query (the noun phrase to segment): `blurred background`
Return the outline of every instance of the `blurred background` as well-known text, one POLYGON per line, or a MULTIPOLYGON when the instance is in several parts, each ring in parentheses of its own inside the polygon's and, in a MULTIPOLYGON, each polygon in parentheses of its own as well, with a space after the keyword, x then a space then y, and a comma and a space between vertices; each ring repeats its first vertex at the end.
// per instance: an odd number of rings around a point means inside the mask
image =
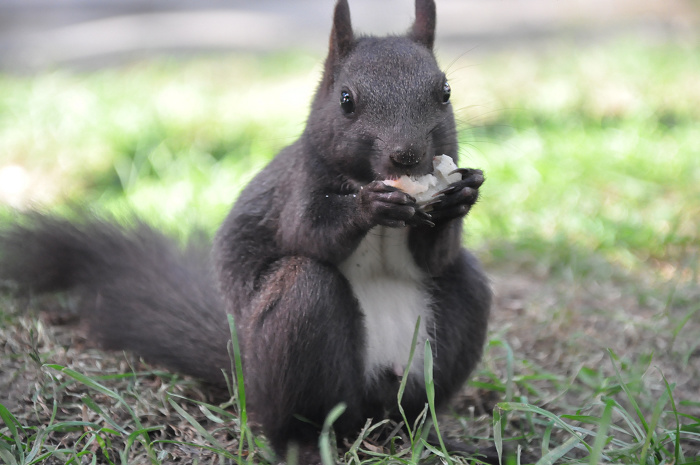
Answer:
MULTIPOLYGON (((491 338, 483 366, 473 385, 498 400, 505 394, 563 413, 591 407, 590 400, 621 393, 618 366, 645 411, 657 411, 667 391, 660 371, 674 386, 676 403, 684 412, 694 456, 700 456, 697 439, 700 428, 700 216, 700 0, 437 0, 437 55, 449 78, 461 145, 460 166, 481 168, 487 173, 480 200, 467 219, 465 241, 485 263, 496 292, 491 338), (505 385, 515 353, 515 388, 505 385)), ((0 0, 0 223, 16 209, 37 208, 69 213, 75 204, 128 219, 133 213, 184 240, 195 228, 213 234, 243 186, 283 147, 301 134, 320 72, 331 24, 332 0, 187 1, 89 0, 0 0)), ((374 34, 401 33, 413 22, 412 0, 349 0, 355 30, 374 34)), ((674 437, 674 420, 669 416, 669 437, 674 437)), ((641 463, 637 457, 619 463, 641 463)))
MULTIPOLYGON (((6 69, 31 70, 66 64, 87 66, 110 65, 132 59, 166 53, 198 53, 215 50, 275 51, 295 49, 323 53, 333 5, 332 0, 265 0, 261 1, 225 0, 182 1, 147 0, 3 0, 0 4, 0 65, 6 69)), ((659 41, 691 36, 697 33, 698 19, 697 0, 564 0, 444 0, 439 2, 439 48, 456 54, 475 48, 483 51, 498 48, 545 46, 550 42, 564 39, 582 42, 599 42, 623 35, 634 35, 644 40, 659 41)), ((412 2, 404 0, 358 0, 351 2, 354 23, 358 30, 377 34, 394 33, 404 31, 412 18, 412 2)))

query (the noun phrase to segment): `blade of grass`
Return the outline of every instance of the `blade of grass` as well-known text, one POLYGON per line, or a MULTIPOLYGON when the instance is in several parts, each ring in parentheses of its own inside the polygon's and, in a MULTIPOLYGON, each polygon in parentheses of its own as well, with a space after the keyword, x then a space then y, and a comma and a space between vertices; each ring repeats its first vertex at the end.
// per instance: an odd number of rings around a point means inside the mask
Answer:
POLYGON ((326 417, 322 429, 319 439, 319 448, 323 465, 334 465, 337 463, 333 457, 333 454, 330 435, 331 437, 332 426, 335 421, 343 414, 347 407, 345 403, 340 403, 333 408, 326 417))
POLYGON ((589 457, 589 465, 597 465, 600 461, 603 449, 608 442, 608 437, 607 433, 611 423, 613 404, 612 402, 608 400, 605 405, 604 409, 598 424, 598 428, 591 453, 589 457))
POLYGON ((430 452, 439 457, 443 459, 443 461, 447 463, 451 463, 451 459, 448 454, 444 452, 429 444, 426 440, 422 439, 421 440, 423 444, 430 452))
POLYGON ((85 404, 89 408, 96 413, 108 423, 116 429, 120 433, 124 435, 128 435, 129 433, 122 426, 117 423, 110 417, 104 413, 100 406, 96 404, 90 396, 86 395, 81 398, 81 402, 85 404))
POLYGON ((488 342, 490 347, 502 347, 506 352, 506 382, 505 384, 506 402, 512 402, 514 389, 514 357, 513 350, 507 342, 503 340, 493 340, 488 342))
POLYGON ((551 465, 555 464, 558 460, 571 450, 578 444, 583 441, 576 436, 569 437, 569 439, 559 446, 552 450, 544 456, 539 459, 536 463, 536 465, 551 465))
POLYGON ((675 463, 683 463, 685 462, 680 445, 681 431, 681 425, 678 412, 673 394, 673 389, 667 380, 663 373, 660 373, 663 379, 666 387, 666 391, 669 397, 673 414, 675 421, 674 455, 675 463))
POLYGON ((658 400, 655 405, 644 442, 641 454, 641 463, 646 463, 647 456, 656 432, 656 427, 660 417, 668 400, 668 392, 666 390, 658 400))
POLYGON ((20 430, 22 430, 22 426, 21 424, 4 405, 0 404, 0 418, 2 419, 9 431, 16 450, 16 454, 11 454, 17 456, 12 458, 13 462, 18 457, 20 463, 24 463, 25 459, 24 443, 22 441, 20 437, 20 430))
POLYGON ((415 326, 408 360, 407 367, 403 374, 397 395, 398 408, 407 430, 412 447, 413 449, 414 441, 414 436, 402 405, 402 400, 415 352, 421 319, 419 315, 418 317, 415 326))
POLYGON ((503 451, 503 447, 502 434, 503 428, 501 410, 497 407, 493 412, 493 421, 494 439, 494 443, 497 453, 499 459, 499 463, 502 463, 503 451))
POLYGON ((367 419, 366 423, 351 446, 346 454, 351 456, 357 463, 361 463, 359 457, 357 453, 363 440, 367 437, 370 432, 370 428, 372 421, 371 419, 367 419))
POLYGON ((133 431, 127 438, 126 443, 125 451, 130 450, 136 440, 137 440, 144 436, 148 436, 148 433, 155 431, 163 430, 163 426, 154 426, 152 427, 148 427, 133 431))
POLYGON ((553 429, 554 422, 549 422, 545 429, 541 443, 541 455, 544 456, 548 453, 552 429, 553 429))
POLYGON ((625 392, 628 400, 632 406, 643 427, 645 433, 649 431, 649 426, 634 396, 627 385, 622 379, 622 377, 616 362, 617 357, 614 352, 610 349, 608 349, 608 353, 610 358, 618 380, 622 388, 625 392))
POLYGON ((187 398, 187 397, 174 393, 169 393, 170 397, 175 399, 175 398, 189 402, 198 405, 201 410, 205 410, 210 413, 202 412, 211 420, 218 423, 238 422, 238 416, 227 410, 218 406, 209 404, 205 402, 187 398), (211 412, 215 412, 218 416, 215 415, 211 412))
POLYGON ((1 459, 3 464, 4 463, 10 465, 14 465, 18 464, 14 455, 9 452, 10 451, 0 449, 0 461, 1 459))
MULTIPOLYGON (((430 412, 434 429, 438 438, 443 455, 441 455, 448 465, 452 465, 452 460, 450 457, 442 437, 437 420, 437 413, 435 407, 435 391, 433 373, 433 361, 431 345, 429 340, 426 339, 424 351, 424 372, 425 386, 428 402, 430 412)), ((430 448, 432 452, 434 448, 430 448)))
POLYGON ((235 368, 235 374, 237 390, 236 401, 240 419, 239 420, 240 439, 239 441, 238 460, 240 464, 243 456, 243 445, 247 440, 249 452, 254 450, 254 440, 252 432, 248 428, 246 399, 245 388, 240 345, 236 330, 234 317, 231 313, 227 315, 231 338, 231 346, 232 356, 235 368))
POLYGON ((504 402, 496 404, 496 408, 505 411, 514 411, 529 412, 543 416, 551 420, 554 424, 563 429, 573 436, 577 438, 590 454, 592 447, 585 441, 583 437, 585 434, 580 432, 580 428, 575 428, 565 422, 558 416, 548 411, 536 406, 529 404, 511 402, 511 403, 504 402))

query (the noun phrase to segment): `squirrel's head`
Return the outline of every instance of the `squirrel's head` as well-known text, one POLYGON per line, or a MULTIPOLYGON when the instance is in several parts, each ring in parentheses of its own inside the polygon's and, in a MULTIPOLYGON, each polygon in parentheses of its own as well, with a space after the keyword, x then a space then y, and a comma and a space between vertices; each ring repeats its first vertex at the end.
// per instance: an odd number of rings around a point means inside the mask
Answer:
POLYGON ((416 0, 416 18, 410 31, 406 35, 380 38, 354 35, 347 0, 339 0, 335 8, 333 25, 323 77, 315 97, 307 134, 315 145, 324 152, 318 154, 342 174, 361 183, 405 175, 424 175, 432 170, 432 158, 437 155, 446 154, 456 159, 457 145, 454 119, 450 102, 450 88, 445 75, 438 66, 432 51, 435 34, 435 5, 433 0, 416 0))

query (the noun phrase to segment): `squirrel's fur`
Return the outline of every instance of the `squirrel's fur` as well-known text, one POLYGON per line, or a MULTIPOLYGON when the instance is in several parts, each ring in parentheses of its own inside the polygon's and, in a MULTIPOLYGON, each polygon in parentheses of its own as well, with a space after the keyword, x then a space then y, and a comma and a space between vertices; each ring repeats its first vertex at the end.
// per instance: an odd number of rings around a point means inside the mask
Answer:
POLYGON ((416 0, 416 19, 408 35, 382 38, 354 36, 346 0, 338 0, 324 72, 303 135, 283 151, 245 188, 218 233, 210 258, 197 246, 183 252, 174 243, 142 223, 128 227, 88 218, 73 221, 37 214, 26 215, 0 232, 0 279, 14 281, 21 290, 33 292, 71 291, 84 297, 82 318, 89 324, 90 336, 108 349, 129 349, 145 358, 218 385, 225 381, 221 371, 229 369, 227 312, 234 315, 240 340, 249 410, 277 452, 284 454, 289 443, 297 443, 314 457, 319 427, 332 407, 343 401, 348 407, 334 426, 339 437, 355 434, 368 418, 398 417, 397 392, 402 373, 411 370, 402 405, 411 420, 421 412, 426 401, 421 364, 405 365, 417 316, 422 319, 418 355, 426 338, 433 347, 436 405, 443 405, 462 385, 481 357, 491 298, 489 285, 476 259, 461 247, 462 220, 476 200, 483 177, 479 170, 460 170, 462 177, 427 207, 419 207, 410 196, 380 181, 405 174, 422 175, 431 172, 433 155, 446 154, 456 160, 458 150, 448 85, 432 54, 436 10, 433 0, 416 0))

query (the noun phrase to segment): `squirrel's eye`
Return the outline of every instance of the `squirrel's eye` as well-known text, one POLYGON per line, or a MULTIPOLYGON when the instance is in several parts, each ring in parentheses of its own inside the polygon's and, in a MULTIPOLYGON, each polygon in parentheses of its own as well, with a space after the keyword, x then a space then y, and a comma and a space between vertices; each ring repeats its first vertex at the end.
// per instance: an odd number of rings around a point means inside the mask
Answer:
POLYGON ((442 104, 447 104, 449 101, 451 93, 451 88, 448 82, 446 80, 443 86, 442 104))
POLYGON ((340 104, 342 109, 345 114, 352 114, 355 110, 355 104, 352 96, 348 90, 341 91, 340 104))

